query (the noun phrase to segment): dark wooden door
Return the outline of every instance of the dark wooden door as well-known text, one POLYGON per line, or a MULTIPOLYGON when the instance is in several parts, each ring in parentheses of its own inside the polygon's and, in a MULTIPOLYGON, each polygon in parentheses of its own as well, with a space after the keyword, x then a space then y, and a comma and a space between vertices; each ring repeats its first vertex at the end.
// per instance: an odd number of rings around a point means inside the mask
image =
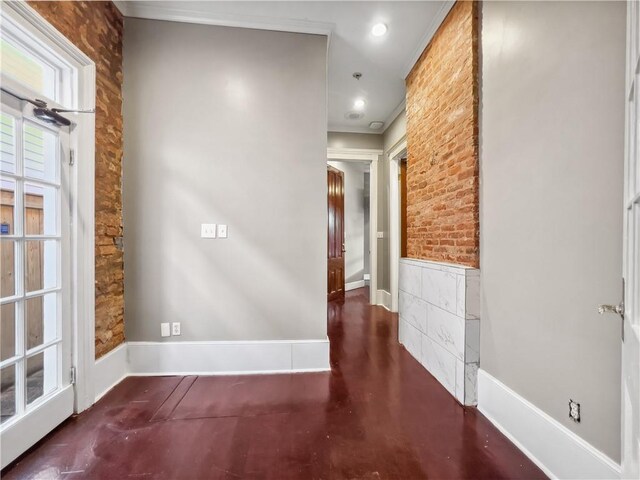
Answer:
POLYGON ((345 287, 344 236, 344 173, 330 166, 328 168, 328 263, 328 301, 344 299, 345 287))
POLYGON ((401 240, 400 247, 401 253, 401 257, 407 257, 407 160, 400 161, 400 187, 401 209, 400 216, 401 226, 400 224, 401 240))

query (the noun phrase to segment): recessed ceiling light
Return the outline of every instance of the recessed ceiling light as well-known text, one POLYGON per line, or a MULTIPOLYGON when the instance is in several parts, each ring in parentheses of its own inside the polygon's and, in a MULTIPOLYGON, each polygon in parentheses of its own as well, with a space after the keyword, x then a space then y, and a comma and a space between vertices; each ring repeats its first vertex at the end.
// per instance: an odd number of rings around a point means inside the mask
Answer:
POLYGON ((356 99, 354 103, 354 108, 360 110, 358 109, 363 109, 365 105, 365 101, 362 99, 356 99))
POLYGON ((385 35, 387 32, 387 26, 383 23, 379 23, 375 25, 374 25, 371 31, 372 35, 376 36, 377 37, 385 35))
POLYGON ((369 128, 373 130, 377 130, 381 129, 384 125, 384 122, 380 121, 373 121, 369 123, 369 128))

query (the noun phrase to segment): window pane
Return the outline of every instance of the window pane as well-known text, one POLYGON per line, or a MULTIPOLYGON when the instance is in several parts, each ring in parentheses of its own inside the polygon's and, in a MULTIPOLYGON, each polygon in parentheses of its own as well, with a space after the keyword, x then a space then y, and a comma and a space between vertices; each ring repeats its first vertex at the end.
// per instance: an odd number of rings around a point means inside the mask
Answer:
POLYGON ((16 410, 15 385, 15 365, 11 365, 4 368, 0 371, 0 423, 3 423, 14 415, 16 410))
POLYGON ((3 172, 16 173, 16 165, 15 118, 3 112, 0 112, 0 160, 1 166, 0 170, 3 172))
POLYGON ((41 93, 50 98, 55 100, 55 70, 44 62, 32 55, 23 48, 4 39, 0 40, 0 64, 2 72, 39 93, 41 93))
POLYGON ((24 127, 24 175, 31 178, 45 180, 53 182, 57 179, 56 173, 57 157, 57 136, 50 132, 37 126, 25 122, 24 127))
POLYGON ((25 287, 26 293, 44 289, 53 288, 57 286, 57 240, 30 240, 25 242, 25 269, 24 273, 25 277, 25 287))
POLYGON ((46 349, 42 352, 27 359, 26 363, 27 383, 27 404, 31 403, 35 400, 57 389, 57 347, 53 346, 46 349))
POLYGON ((54 235, 57 233, 56 210, 56 205, 57 189, 53 187, 28 183, 24 183, 24 205, 25 209, 24 228, 26 235, 54 235))
POLYGON ((17 245, 15 241, 11 240, 2 240, 0 243, 0 296, 4 298, 12 296, 16 294, 16 258, 15 254, 17 245))
POLYGON ((16 355, 16 342, 15 319, 15 315, 16 303, 9 303, 0 306, 0 361, 3 361, 16 355))
POLYGON ((15 199, 16 185, 15 180, 4 178, 0 180, 0 224, 1 226, 0 235, 11 235, 15 234, 15 219, 17 213, 15 209, 15 199))
POLYGON ((57 293, 51 293, 49 294, 29 299, 25 301, 25 316, 27 328, 27 350, 49 342, 55 339, 57 335, 57 293))

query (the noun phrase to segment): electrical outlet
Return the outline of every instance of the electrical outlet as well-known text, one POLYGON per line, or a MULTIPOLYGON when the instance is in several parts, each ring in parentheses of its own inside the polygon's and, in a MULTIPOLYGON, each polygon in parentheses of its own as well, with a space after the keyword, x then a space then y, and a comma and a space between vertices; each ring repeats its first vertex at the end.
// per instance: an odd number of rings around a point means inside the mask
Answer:
POLYGON ((227 225, 223 224, 218 224, 217 229, 217 234, 218 238, 227 238, 228 236, 228 230, 227 225))
POLYGON ((216 238, 216 224, 201 224, 201 238, 216 238))
POLYGON ((171 335, 170 328, 170 324, 168 323, 161 323, 161 337, 167 337, 171 335))
POLYGON ((173 322, 172 325, 172 335, 177 336, 181 335, 181 324, 178 322, 173 322))
POLYGON ((578 423, 580 422, 580 404, 570 399, 569 402, 569 417, 573 420, 578 423))

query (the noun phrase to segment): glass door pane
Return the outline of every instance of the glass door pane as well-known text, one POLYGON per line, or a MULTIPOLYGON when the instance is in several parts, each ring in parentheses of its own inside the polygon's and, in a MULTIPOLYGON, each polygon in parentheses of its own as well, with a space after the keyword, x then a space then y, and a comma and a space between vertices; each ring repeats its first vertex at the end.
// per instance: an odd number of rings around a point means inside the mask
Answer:
POLYGON ((61 132, 39 123, 26 113, 31 111, 28 105, 23 105, 23 113, 16 112, 6 105, 4 96, 0 115, 1 155, 0 186, 1 200, 0 268, 2 276, 0 287, 1 312, 0 333, 0 415, 2 428, 18 421, 36 405, 46 401, 47 397, 67 383, 62 381, 63 358, 62 354, 70 349, 63 344, 63 295, 62 280, 63 238, 61 225, 68 224, 68 218, 62 216, 61 159, 61 132))

